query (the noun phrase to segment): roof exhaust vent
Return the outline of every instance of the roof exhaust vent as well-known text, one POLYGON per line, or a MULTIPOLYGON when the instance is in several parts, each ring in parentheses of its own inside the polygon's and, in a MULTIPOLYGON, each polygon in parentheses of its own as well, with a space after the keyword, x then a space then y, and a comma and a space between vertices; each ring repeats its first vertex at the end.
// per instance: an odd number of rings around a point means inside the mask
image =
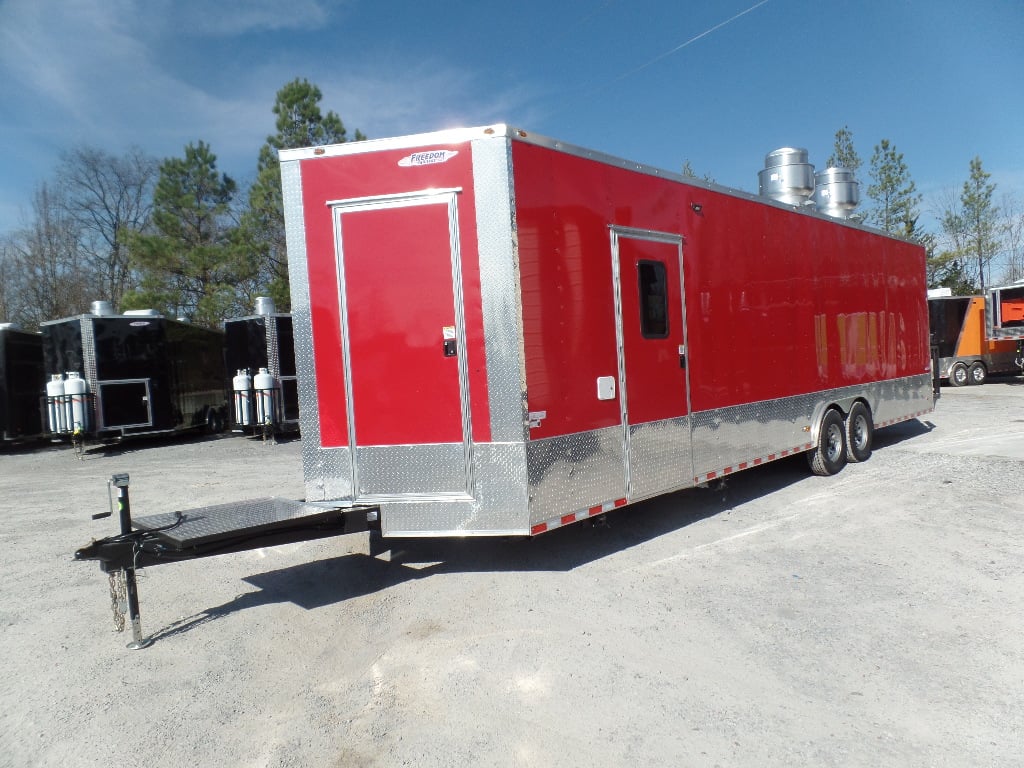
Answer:
POLYGON ((767 154, 765 158, 765 168, 758 173, 759 185, 759 194, 787 204, 799 206, 809 204, 815 186, 814 167, 808 161, 808 153, 807 149, 786 147, 777 149, 767 154))
POLYGON ((95 316, 110 316, 115 314, 111 302, 99 300, 101 301, 93 301, 91 304, 90 313, 95 316))
POLYGON ((860 201, 859 184, 855 179, 853 171, 843 168, 830 167, 816 174, 813 200, 817 210, 831 217, 839 219, 847 219, 852 217, 856 208, 860 201))
POLYGON ((256 298, 255 309, 255 314, 260 315, 267 316, 275 314, 276 309, 273 299, 269 297, 265 297, 261 296, 256 298))

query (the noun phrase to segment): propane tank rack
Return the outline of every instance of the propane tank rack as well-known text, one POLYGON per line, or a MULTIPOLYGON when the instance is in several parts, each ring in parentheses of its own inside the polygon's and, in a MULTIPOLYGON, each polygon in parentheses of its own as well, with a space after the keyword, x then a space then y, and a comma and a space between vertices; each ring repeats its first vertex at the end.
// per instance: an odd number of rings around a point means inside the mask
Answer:
MULTIPOLYGON (((123 578, 128 618, 132 625, 133 641, 126 646, 132 650, 147 647, 153 640, 142 635, 137 585, 135 572, 138 568, 227 554, 276 545, 301 542, 366 531, 379 527, 379 509, 373 506, 343 507, 270 497, 229 503, 132 519, 129 498, 129 474, 114 474, 108 482, 108 489, 116 488, 120 534, 93 541, 75 552, 75 560, 98 560, 102 571, 123 578)), ((114 513, 111 499, 111 511, 92 515, 94 520, 109 517, 114 513)))

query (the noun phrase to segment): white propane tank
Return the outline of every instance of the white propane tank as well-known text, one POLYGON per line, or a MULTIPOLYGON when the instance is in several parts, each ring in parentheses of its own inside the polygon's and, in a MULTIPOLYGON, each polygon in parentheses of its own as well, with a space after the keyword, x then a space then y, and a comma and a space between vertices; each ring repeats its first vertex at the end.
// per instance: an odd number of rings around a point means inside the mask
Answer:
POLYGON ((66 426, 64 403, 65 388, 62 374, 52 374, 50 381, 46 383, 46 391, 48 415, 48 425, 50 433, 59 434, 65 432, 66 426))
POLYGON ((70 432, 86 432, 89 428, 89 414, 86 395, 88 391, 87 382, 76 372, 67 372, 67 379, 64 383, 65 394, 68 402, 68 420, 67 427, 70 432))
POLYGON ((252 379, 247 370, 241 368, 232 379, 232 386, 234 394, 235 418, 236 425, 247 426, 253 424, 251 395, 252 379))
POLYGON ((256 422, 260 425, 272 425, 277 423, 277 416, 275 406, 276 400, 276 379, 266 368, 260 368, 253 380, 256 404, 256 422))

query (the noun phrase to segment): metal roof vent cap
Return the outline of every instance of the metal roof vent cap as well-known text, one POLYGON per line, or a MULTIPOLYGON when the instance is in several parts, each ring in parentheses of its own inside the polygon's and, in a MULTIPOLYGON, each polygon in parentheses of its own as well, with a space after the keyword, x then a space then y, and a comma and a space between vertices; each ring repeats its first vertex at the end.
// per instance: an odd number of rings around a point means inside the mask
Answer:
POLYGON ((139 309, 127 310, 123 312, 123 316, 140 317, 159 317, 161 316, 158 310, 149 308, 147 309, 139 309))
POLYGON ((101 300, 91 302, 90 313, 95 316, 110 316, 115 314, 112 305, 109 301, 101 300))
POLYGON ((275 305, 272 298, 262 296, 256 298, 255 310, 255 314, 267 316, 275 314, 275 305))
POLYGON ((784 147, 775 150, 765 155, 765 168, 758 173, 759 185, 759 194, 784 203, 798 206, 808 204, 814 191, 814 166, 808 162, 808 150, 801 148, 784 147))
POLYGON ((817 210, 833 218, 842 219, 851 218, 860 201, 859 184, 855 179, 853 172, 845 168, 831 167, 816 174, 813 200, 817 210))

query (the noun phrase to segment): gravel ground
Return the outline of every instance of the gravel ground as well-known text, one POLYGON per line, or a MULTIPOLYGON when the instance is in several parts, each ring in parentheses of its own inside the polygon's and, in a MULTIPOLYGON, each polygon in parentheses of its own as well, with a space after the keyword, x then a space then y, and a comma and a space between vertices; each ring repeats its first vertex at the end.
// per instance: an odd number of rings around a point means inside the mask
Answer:
POLYGON ((106 577, 95 564, 72 561, 74 549, 115 530, 116 522, 89 518, 108 507, 106 481, 112 473, 130 472, 132 508, 137 516, 266 495, 302 498, 300 443, 265 444, 240 437, 127 445, 78 457, 68 449, 17 450, 0 454, 0 547, 0 766, 578 766, 1021 766, 1024 741, 1024 380, 945 391, 933 415, 879 432, 874 457, 831 478, 809 476, 802 456, 749 470, 713 488, 690 490, 610 513, 600 525, 577 524, 528 540, 393 541, 391 552, 372 557, 366 534, 150 568, 139 574, 143 629, 157 641, 147 650, 129 651, 113 627, 106 577))

